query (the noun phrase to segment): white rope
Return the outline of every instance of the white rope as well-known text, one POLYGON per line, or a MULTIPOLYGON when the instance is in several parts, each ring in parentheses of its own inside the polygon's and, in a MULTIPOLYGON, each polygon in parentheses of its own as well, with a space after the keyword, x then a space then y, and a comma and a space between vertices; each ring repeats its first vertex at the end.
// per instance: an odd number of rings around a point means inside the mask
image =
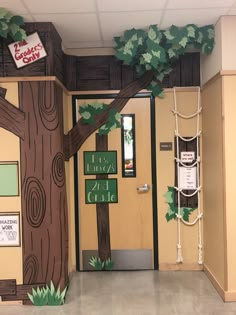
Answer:
POLYGON ((199 164, 201 160, 200 157, 198 157, 195 162, 191 165, 187 165, 180 160, 181 159, 175 158, 173 158, 177 161, 176 162, 178 161, 180 165, 186 168, 191 168, 197 165, 198 162, 199 164))
POLYGON ((186 138, 181 136, 177 131, 176 129, 175 131, 175 135, 181 139, 186 142, 190 142, 195 139, 199 137, 201 133, 201 131, 197 132, 197 134, 191 138, 186 138))
MULTIPOLYGON (((177 187, 174 187, 177 192, 178 211, 176 215, 177 221, 177 257, 176 262, 179 263, 183 262, 182 250, 181 241, 181 222, 186 225, 192 226, 198 223, 198 263, 202 264, 203 261, 202 256, 202 239, 201 220, 203 215, 201 211, 201 206, 200 193, 201 189, 200 182, 200 164, 199 139, 201 134, 200 127, 200 114, 202 110, 200 106, 200 89, 198 86, 197 105, 197 110, 194 114, 186 116, 177 111, 177 106, 176 93, 176 89, 174 86, 174 108, 172 111, 175 116, 175 124, 176 146, 176 155, 175 159, 177 167, 177 187), (180 168, 182 166, 188 168, 197 167, 197 187, 192 194, 188 194, 184 193, 180 187, 180 168), (191 197, 197 194, 198 196, 198 213, 196 218, 192 222, 188 222, 184 220, 181 214, 180 199, 180 194, 186 197, 191 197), (180 158, 179 143, 179 138, 183 141, 188 142, 193 141, 195 138, 197 141, 197 154, 196 161, 191 165, 186 165, 182 162, 180 158), (196 127, 196 135, 191 138, 187 138, 180 135, 179 132, 178 117, 185 119, 197 118, 196 127)), ((184 190, 190 190, 189 188, 184 190)))
MULTIPOLYGON (((182 188, 179 188, 175 186, 174 187, 175 190, 180 192, 183 196, 188 197, 192 197, 198 193, 198 191, 202 190, 201 189, 201 186, 198 187, 192 194, 188 194, 184 193, 182 188)), ((188 190, 190 190, 189 188, 188 190)))
POLYGON ((189 116, 181 114, 180 112, 176 112, 175 110, 172 110, 173 114, 175 114, 182 118, 186 119, 190 119, 195 117, 196 116, 201 113, 202 109, 201 107, 198 111, 191 115, 187 115, 189 116))

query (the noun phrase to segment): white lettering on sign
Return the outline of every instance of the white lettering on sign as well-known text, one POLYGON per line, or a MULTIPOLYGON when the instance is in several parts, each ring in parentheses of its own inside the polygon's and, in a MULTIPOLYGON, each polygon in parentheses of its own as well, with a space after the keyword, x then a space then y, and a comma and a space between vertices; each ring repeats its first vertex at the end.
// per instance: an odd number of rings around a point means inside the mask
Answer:
POLYGON ((192 163, 195 159, 195 152, 191 151, 189 152, 181 152, 181 162, 184 163, 192 163))
POLYGON ((39 37, 38 33, 35 33, 30 35, 25 39, 21 42, 15 42, 9 45, 8 44, 9 49, 17 67, 18 68, 20 68, 24 66, 37 61, 38 60, 47 56, 47 54, 41 41, 39 37))
POLYGON ((19 214, 1 214, 0 217, 0 246, 19 246, 20 244, 20 227, 19 229, 20 223, 20 219, 19 214))
POLYGON ((195 190, 197 187, 197 169, 196 167, 188 168, 184 167, 180 167, 179 174, 180 178, 179 179, 179 188, 182 189, 191 190, 195 190))

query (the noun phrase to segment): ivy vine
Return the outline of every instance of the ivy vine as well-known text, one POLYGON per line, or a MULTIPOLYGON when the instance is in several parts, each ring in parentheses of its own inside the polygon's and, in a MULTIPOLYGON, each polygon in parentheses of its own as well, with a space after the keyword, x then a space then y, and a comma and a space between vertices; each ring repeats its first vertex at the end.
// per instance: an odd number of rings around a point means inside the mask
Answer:
MULTIPOLYGON (((169 206, 167 210, 166 217, 165 215, 167 222, 168 222, 173 219, 176 219, 176 215, 178 214, 178 207, 175 206, 174 198, 175 196, 175 191, 174 187, 172 187, 168 186, 168 190, 165 194, 166 203, 168 203, 168 207, 169 206)), ((196 208, 181 207, 180 210, 180 214, 185 221, 189 222, 189 217, 190 215, 196 208)))
POLYGON ((153 74, 153 79, 150 84, 145 88, 152 91, 152 95, 162 97, 163 95, 163 90, 161 86, 161 83, 164 77, 172 71, 173 67, 173 62, 186 52, 189 47, 199 49, 204 54, 210 54, 214 46, 214 25, 207 25, 202 27, 198 27, 194 24, 189 24, 183 27, 180 27, 173 25, 167 30, 160 30, 157 25, 151 25, 147 31, 140 29, 131 29, 124 32, 123 36, 118 37, 114 37, 115 45, 115 56, 125 64, 134 67, 139 76, 143 75, 146 71, 151 71, 153 74))
POLYGON ((24 23, 23 17, 16 15, 14 15, 9 11, 4 8, 0 8, 0 37, 5 38, 5 40, 8 36, 15 41, 21 41, 26 38, 26 33, 24 29, 21 27, 25 24, 24 23))
MULTIPOLYGON (((95 119, 97 115, 102 114, 107 108, 108 104, 103 103, 96 101, 90 104, 86 103, 84 103, 79 107, 79 114, 81 115, 82 119, 82 123, 87 124, 93 125, 95 123, 95 119)), ((121 127, 120 121, 121 115, 115 109, 111 109, 110 111, 109 109, 109 114, 107 122, 102 126, 100 127, 99 132, 100 135, 108 134, 111 131, 117 128, 121 127)))

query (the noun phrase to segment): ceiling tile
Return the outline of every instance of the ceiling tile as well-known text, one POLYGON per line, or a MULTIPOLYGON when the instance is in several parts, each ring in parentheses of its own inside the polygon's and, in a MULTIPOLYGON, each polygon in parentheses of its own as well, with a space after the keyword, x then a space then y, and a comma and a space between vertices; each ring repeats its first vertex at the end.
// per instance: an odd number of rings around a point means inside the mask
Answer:
POLYGON ((70 13, 91 12, 95 12, 95 0, 85 0, 87 1, 81 0, 55 0, 51 1, 47 0, 42 0, 38 1, 34 0, 24 0, 25 3, 31 12, 40 14, 43 13, 70 13))
POLYGON ((170 9, 197 8, 216 8, 225 7, 225 8, 233 5, 235 1, 236 0, 200 0, 196 1, 184 0, 169 0, 168 3, 167 7, 168 9, 172 8, 170 9))
POLYGON ((161 12, 163 11, 152 11, 148 12, 135 12, 113 13, 100 13, 101 26, 104 40, 112 40, 113 37, 122 35, 125 30, 132 28, 146 28, 152 24, 160 24, 161 12))
POLYGON ((58 31, 64 41, 92 41, 101 40, 98 27, 97 18, 95 14, 91 13, 92 14, 57 14, 33 15, 36 22, 52 22, 58 31))
POLYGON ((140 10, 147 11, 152 10, 163 9, 167 0, 147 0, 143 1, 131 0, 121 0, 117 1, 105 0, 97 0, 99 10, 105 12, 110 11, 108 12, 121 11, 142 11, 140 10))
POLYGON ((226 14, 227 10, 228 9, 221 8, 217 8, 219 9, 205 9, 183 10, 166 10, 162 23, 160 26, 163 29, 167 28, 173 24, 179 26, 184 26, 184 25, 193 23, 199 26, 202 26, 208 24, 215 24, 220 16, 226 14))
POLYGON ((0 7, 4 8, 10 11, 14 14, 16 15, 20 15, 26 13, 28 13, 26 8, 24 6, 20 0, 0 0, 0 7))

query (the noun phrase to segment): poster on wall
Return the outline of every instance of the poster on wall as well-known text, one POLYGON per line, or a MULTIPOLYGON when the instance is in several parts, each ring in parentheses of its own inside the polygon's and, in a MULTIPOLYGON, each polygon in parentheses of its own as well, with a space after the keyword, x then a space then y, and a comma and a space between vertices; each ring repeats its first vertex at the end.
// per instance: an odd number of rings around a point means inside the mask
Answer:
POLYGON ((41 41, 37 32, 36 32, 30 35, 29 35, 29 36, 21 42, 17 42, 11 43, 8 47, 15 63, 17 68, 20 68, 32 63, 47 56, 47 54, 41 41))
POLYGON ((179 170, 179 177, 180 175, 179 182, 179 188, 189 190, 193 190, 197 189, 197 169, 196 167, 188 168, 184 167, 180 167, 179 170))
POLYGON ((187 152, 182 151, 181 154, 181 162, 184 163, 192 163, 195 159, 195 152, 191 151, 187 152))
POLYGON ((6 213, 4 214, 0 214, 0 247, 5 247, 20 246, 20 214, 18 213, 6 213))

